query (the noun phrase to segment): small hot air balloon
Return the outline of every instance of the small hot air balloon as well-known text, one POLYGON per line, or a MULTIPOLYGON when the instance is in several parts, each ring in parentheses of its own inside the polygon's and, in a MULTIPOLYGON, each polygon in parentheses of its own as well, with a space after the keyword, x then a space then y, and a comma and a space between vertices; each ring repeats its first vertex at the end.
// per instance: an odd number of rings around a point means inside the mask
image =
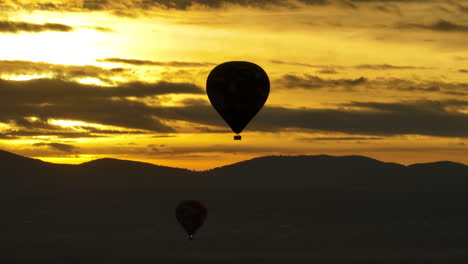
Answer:
POLYGON ((234 140, 241 140, 240 134, 247 125, 260 110, 265 103, 268 97, 270 89, 269 79, 265 71, 259 66, 253 63, 242 61, 231 61, 216 66, 210 73, 207 79, 206 89, 211 104, 236 134, 234 140))
POLYGON ((176 217, 178 221, 182 226, 189 236, 187 239, 192 240, 194 234, 204 222, 207 216, 207 210, 205 206, 199 201, 195 200, 187 200, 180 203, 176 208, 176 217))

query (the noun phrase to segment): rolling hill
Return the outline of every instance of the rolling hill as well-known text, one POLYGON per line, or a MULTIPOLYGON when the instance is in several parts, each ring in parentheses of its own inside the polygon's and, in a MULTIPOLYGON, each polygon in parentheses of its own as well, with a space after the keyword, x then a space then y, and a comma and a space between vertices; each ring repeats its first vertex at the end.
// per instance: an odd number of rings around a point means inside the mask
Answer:
POLYGON ((257 158, 206 171, 198 172, 131 161, 111 159, 100 159, 78 165, 53 164, 0 151, 0 164, 2 171, 0 178, 0 246, 3 250, 0 259, 2 263, 276 263, 347 263, 366 262, 393 263, 447 263, 468 260, 468 186, 468 166, 451 162, 438 162, 406 166, 393 163, 387 163, 361 156, 270 156, 257 158), (203 201, 209 209, 207 221, 191 243, 187 241, 174 216, 175 204, 184 199, 198 199, 203 201))

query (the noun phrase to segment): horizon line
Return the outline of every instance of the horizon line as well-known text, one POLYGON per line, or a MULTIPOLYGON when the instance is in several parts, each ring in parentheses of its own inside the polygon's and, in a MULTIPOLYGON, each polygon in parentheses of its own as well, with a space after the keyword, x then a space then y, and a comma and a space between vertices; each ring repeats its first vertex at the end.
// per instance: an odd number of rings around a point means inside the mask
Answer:
POLYGON ((160 164, 153 163, 145 161, 136 160, 124 159, 109 157, 104 157, 93 159, 80 163, 57 163, 43 160, 40 158, 25 156, 13 152, 0 149, 2 151, 18 156, 26 158, 32 159, 51 164, 60 165, 64 165, 77 166, 96 161, 106 159, 122 161, 126 161, 139 163, 148 164, 155 166, 186 170, 194 172, 203 172, 212 170, 228 166, 261 158, 274 157, 315 157, 324 156, 337 158, 354 157, 360 157, 369 159, 377 161, 383 163, 387 163, 400 165, 406 167, 422 164, 426 164, 446 162, 468 166, 468 164, 447 160, 441 160, 425 162, 414 163, 406 165, 396 162, 383 161, 378 159, 367 156, 354 154, 350 155, 337 155, 321 154, 311 155, 307 154, 289 155, 269 155, 259 156, 248 159, 243 160, 225 165, 221 166, 213 167, 208 169, 202 170, 198 170, 180 167, 169 166, 160 164))

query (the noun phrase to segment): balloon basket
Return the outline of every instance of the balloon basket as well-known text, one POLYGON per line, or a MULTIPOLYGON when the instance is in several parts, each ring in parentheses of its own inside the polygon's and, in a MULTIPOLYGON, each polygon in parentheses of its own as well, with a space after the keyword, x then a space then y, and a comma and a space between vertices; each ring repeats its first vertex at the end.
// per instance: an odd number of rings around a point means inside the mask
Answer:
POLYGON ((234 140, 241 140, 242 139, 241 135, 235 135, 234 138, 234 140))

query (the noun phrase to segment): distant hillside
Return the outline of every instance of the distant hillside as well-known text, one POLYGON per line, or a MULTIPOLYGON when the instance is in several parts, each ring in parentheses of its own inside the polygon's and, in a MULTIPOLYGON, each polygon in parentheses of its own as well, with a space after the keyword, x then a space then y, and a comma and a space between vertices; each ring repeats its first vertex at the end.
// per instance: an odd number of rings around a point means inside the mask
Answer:
POLYGON ((276 156, 262 157, 214 169, 206 172, 213 177, 212 181, 213 185, 223 185, 227 188, 237 188, 246 189, 251 188, 266 189, 273 188, 277 190, 286 189, 297 189, 370 190, 378 191, 385 190, 397 191, 402 190, 430 190, 451 190, 464 187, 468 182, 468 166, 462 164, 450 162, 438 162, 406 166, 395 163, 388 163, 361 156, 346 156, 338 157, 323 155, 317 156, 276 156))
POLYGON ((360 156, 275 156, 261 157, 206 171, 198 172, 131 161, 112 159, 100 159, 78 165, 63 165, 44 162, 1 151, 0 156, 0 231, 1 263, 209 263, 444 263, 468 263, 468 229, 468 169, 466 165, 450 162, 439 162, 407 166, 384 162, 360 156), (188 199, 200 200, 208 207, 208 219, 190 243, 186 239, 186 235, 175 219, 174 209, 179 202, 188 199))
POLYGON ((175 168, 154 165, 147 163, 123 160, 105 158, 92 161, 77 165, 56 164, 28 158, 3 151, 0 154, 0 166, 2 169, 2 173, 0 177, 0 189, 5 193, 16 193, 20 194, 69 192, 92 191, 102 192, 109 191, 130 191, 134 190, 163 189, 170 187, 174 188, 180 181, 180 177, 185 178, 193 173, 191 171, 175 168))
POLYGON ((14 184, 26 188, 22 191, 35 192, 63 190, 81 191, 169 190, 239 191, 256 190, 271 191, 308 189, 313 190, 393 190, 452 190, 463 188, 468 182, 468 166, 446 161, 405 166, 400 164, 383 162, 362 156, 346 156, 338 157, 325 155, 311 156, 270 156, 257 158, 201 172, 155 165, 147 163, 106 158, 92 161, 77 165, 68 165, 48 163, 2 151, 0 151, 0 164, 4 172, 0 181, 4 181, 3 187, 9 191, 22 189, 6 187, 14 184))
POLYGON ((0 151, 0 165, 4 168, 22 168, 25 166, 27 167, 41 165, 45 165, 46 163, 42 161, 35 159, 25 157, 8 152, 1 150, 0 151))

